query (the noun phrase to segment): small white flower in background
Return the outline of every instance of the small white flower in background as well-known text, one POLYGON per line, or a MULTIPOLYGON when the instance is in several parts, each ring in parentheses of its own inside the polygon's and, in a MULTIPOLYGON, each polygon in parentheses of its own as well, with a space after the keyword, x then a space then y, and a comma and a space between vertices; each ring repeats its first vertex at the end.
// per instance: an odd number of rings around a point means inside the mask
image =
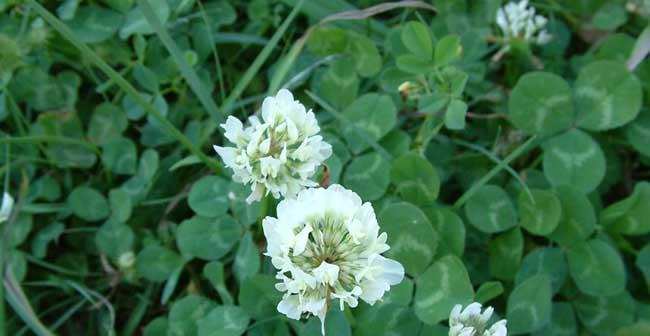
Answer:
POLYGON ((507 336, 506 320, 501 320, 495 323, 488 329, 487 324, 494 311, 492 307, 488 307, 481 313, 482 304, 474 302, 462 310, 462 305, 457 305, 452 309, 449 320, 449 336, 507 336))
POLYGON ((235 147, 213 146, 226 165, 234 171, 233 180, 245 184, 251 184, 252 193, 247 199, 248 204, 258 200, 270 192, 275 198, 286 197, 293 197, 304 188, 318 186, 311 178, 316 170, 332 153, 331 145, 323 141, 319 133, 320 129, 312 110, 306 111, 304 106, 294 99, 292 93, 283 88, 273 97, 267 97, 263 102, 261 110, 262 121, 256 115, 249 118, 249 126, 245 127, 237 118, 230 116, 221 127, 225 129, 225 136, 235 147))
POLYGON ((626 2, 625 7, 627 11, 641 16, 646 17, 649 15, 650 11, 650 0, 631 0, 626 2))
POLYGON ((528 0, 522 0, 518 3, 512 2, 497 10, 496 22, 503 34, 504 42, 508 42, 512 39, 522 39, 528 42, 536 44, 544 44, 550 41, 552 37, 544 28, 547 23, 547 19, 543 16, 539 15, 535 15, 535 9, 532 7, 528 7, 528 0))
POLYGON ((331 299, 338 299, 341 311, 346 303, 352 308, 356 307, 360 299, 372 305, 383 297, 384 293, 393 285, 400 283, 404 276, 404 267, 398 262, 380 255, 389 249, 386 232, 379 234, 379 227, 371 203, 363 203, 357 194, 338 185, 332 185, 326 189, 322 188, 306 189, 300 192, 295 199, 286 199, 280 202, 277 208, 277 218, 267 216, 263 222, 264 234, 267 240, 267 256, 271 257, 273 266, 278 270, 276 278, 282 281, 275 286, 278 290, 286 292, 277 307, 278 311, 294 319, 300 319, 304 313, 315 315, 321 319, 323 331, 326 313, 331 299))
POLYGON ((10 194, 6 192, 3 193, 2 202, 0 208, 0 223, 4 222, 9 219, 14 204, 14 200, 10 194))
POLYGON ((123 269, 129 268, 133 266, 135 263, 135 255, 133 251, 129 251, 121 254, 118 258, 118 266, 123 269))

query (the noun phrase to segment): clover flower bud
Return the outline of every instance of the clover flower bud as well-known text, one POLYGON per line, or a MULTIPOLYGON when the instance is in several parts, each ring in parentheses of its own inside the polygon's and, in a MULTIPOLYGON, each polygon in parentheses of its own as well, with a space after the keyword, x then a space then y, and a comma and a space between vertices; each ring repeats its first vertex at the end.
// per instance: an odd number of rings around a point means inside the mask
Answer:
POLYGON ((134 252, 130 251, 121 254, 118 258, 118 264, 119 268, 124 269, 126 269, 132 267, 135 263, 135 256, 134 252))

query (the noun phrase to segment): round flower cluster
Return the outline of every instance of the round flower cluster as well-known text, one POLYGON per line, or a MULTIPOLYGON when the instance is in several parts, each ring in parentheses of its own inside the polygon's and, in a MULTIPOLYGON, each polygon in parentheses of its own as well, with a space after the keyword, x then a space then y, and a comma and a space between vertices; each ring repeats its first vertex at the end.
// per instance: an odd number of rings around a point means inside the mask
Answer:
POLYGON ((380 255, 389 249, 386 232, 379 234, 379 228, 373 208, 370 203, 363 203, 357 194, 338 185, 332 185, 326 189, 320 188, 305 189, 299 193, 295 199, 286 199, 280 202, 277 208, 277 218, 267 216, 263 222, 264 234, 267 240, 267 250, 266 255, 272 257, 272 263, 278 270, 276 278, 282 281, 275 287, 285 293, 278 307, 278 311, 294 319, 299 319, 305 312, 320 317, 323 326, 329 304, 332 299, 338 299, 342 310, 346 303, 351 307, 356 307, 359 298, 371 305, 381 299, 390 286, 400 283, 404 276, 404 269, 400 263, 380 255))
POLYGON ((449 336, 507 336, 506 320, 501 320, 495 323, 487 330, 487 324, 494 311, 492 307, 488 307, 481 313, 481 304, 475 302, 469 305, 463 310, 461 305, 457 305, 452 309, 449 320, 449 336))
POLYGON ((543 16, 539 15, 535 15, 535 9, 532 7, 528 8, 528 0, 522 0, 518 3, 512 2, 497 10, 496 22, 502 32, 505 43, 515 38, 522 39, 529 42, 537 44, 545 44, 551 40, 551 36, 544 28, 547 23, 547 19, 543 16))
POLYGON ((256 115, 249 118, 250 125, 244 129, 242 122, 231 115, 221 127, 225 129, 225 136, 235 147, 213 146, 226 165, 234 171, 233 180, 246 184, 251 184, 252 193, 247 199, 248 203, 259 200, 270 192, 275 198, 286 197, 294 197, 303 188, 318 186, 311 179, 317 168, 331 155, 332 149, 318 134, 320 129, 312 111, 306 111, 305 107, 293 98, 292 93, 284 89, 279 91, 275 97, 267 97, 263 102, 261 112, 262 121, 256 115))

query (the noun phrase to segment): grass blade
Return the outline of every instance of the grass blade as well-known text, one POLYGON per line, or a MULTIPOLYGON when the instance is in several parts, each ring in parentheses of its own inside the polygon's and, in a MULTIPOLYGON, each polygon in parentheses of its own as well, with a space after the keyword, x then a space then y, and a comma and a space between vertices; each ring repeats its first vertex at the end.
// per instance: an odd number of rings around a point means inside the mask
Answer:
POLYGON ((521 155, 527 152, 536 146, 531 146, 538 137, 534 136, 529 138, 526 142, 519 146, 503 160, 501 161, 478 181, 473 185, 464 193, 461 196, 454 204, 454 208, 458 209, 462 207, 467 200, 482 186, 486 184, 492 178, 503 169, 505 169, 509 164, 511 162, 521 155))
POLYGON ((96 66, 117 85, 134 99, 153 118, 177 140, 193 154, 200 158, 205 164, 216 172, 221 171, 221 166, 217 161, 210 158, 206 154, 170 122, 158 111, 122 76, 103 60, 91 49, 83 42, 61 21, 52 14, 35 0, 26 0, 26 3, 34 9, 37 13, 40 16, 67 40, 77 48, 85 58, 92 62, 96 66))
POLYGON ((643 31, 635 43, 634 48, 627 62, 627 67, 629 71, 634 71, 639 64, 644 60, 650 51, 650 25, 648 25, 643 31))
POLYGON ((36 315, 31 305, 27 299, 21 287, 17 282, 10 269, 6 269, 4 276, 4 285, 7 302, 10 304, 16 313, 23 321, 36 335, 43 336, 55 336, 47 327, 45 327, 36 315))
POLYGON ((56 330, 57 329, 66 322, 80 309, 86 304, 86 302, 82 300, 78 302, 63 313, 52 325, 52 330, 56 330))
MULTIPOLYGON (((502 164, 502 160, 501 160, 495 155, 489 151, 477 145, 458 139, 448 139, 452 142, 464 147, 466 147, 476 151, 482 154, 495 163, 499 165, 502 164)), ((503 164, 505 170, 520 184, 522 188, 527 194, 530 199, 534 205, 534 199, 532 194, 530 190, 519 174, 511 167, 507 163, 503 164)))
POLYGON ((300 0, 293 9, 289 15, 275 33, 253 62, 233 89, 222 105, 222 111, 227 114, 230 112, 234 103, 241 95, 250 82, 259 71, 261 67, 269 57, 274 48, 275 48, 291 23, 299 12, 305 0, 300 0))
POLYGON ((9 144, 15 143, 19 144, 24 143, 33 143, 50 142, 81 146, 94 152, 95 154, 100 155, 101 153, 98 147, 91 143, 78 139, 66 137, 41 135, 41 136, 8 137, 0 139, 0 144, 4 143, 9 144))
POLYGON ((151 303, 151 297, 154 290, 154 285, 149 285, 146 290, 144 294, 139 295, 139 301, 136 307, 132 311, 124 329, 121 334, 123 336, 131 336, 136 330, 140 325, 143 318, 145 314, 147 309, 151 303))
POLYGON ((165 284, 161 298, 161 304, 166 305, 171 297, 175 290, 180 276, 183 270, 185 265, 182 265, 175 270, 173 272, 167 280, 165 284))
MULTIPOLYGON (((272 51, 278 44, 280 39, 286 31, 291 23, 299 12, 304 0, 300 0, 289 15, 275 33, 242 76, 230 93, 226 98, 221 106, 221 110, 224 115, 229 115, 236 105, 235 103, 239 98, 252 79, 257 75, 262 66, 270 56, 272 51)), ((200 143, 203 144, 214 131, 217 127, 217 123, 213 121, 206 126, 207 130, 204 137, 202 137, 200 143)))
POLYGON ((148 0, 137 0, 138 6, 146 19, 158 36, 167 50, 171 55, 173 60, 179 69, 181 73, 203 106, 209 114, 216 122, 220 122, 223 117, 216 104, 212 98, 210 93, 191 66, 186 61, 177 45, 172 39, 164 26, 154 12, 148 0))

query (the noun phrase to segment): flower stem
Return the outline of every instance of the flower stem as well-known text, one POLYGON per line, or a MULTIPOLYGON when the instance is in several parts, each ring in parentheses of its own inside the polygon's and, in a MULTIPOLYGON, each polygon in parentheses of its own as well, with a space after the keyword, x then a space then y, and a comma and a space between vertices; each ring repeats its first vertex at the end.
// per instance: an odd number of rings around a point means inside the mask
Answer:
POLYGON ((260 215, 258 221, 258 236, 263 234, 263 228, 262 224, 264 219, 268 213, 269 206, 271 195, 269 194, 263 197, 261 201, 260 215))

